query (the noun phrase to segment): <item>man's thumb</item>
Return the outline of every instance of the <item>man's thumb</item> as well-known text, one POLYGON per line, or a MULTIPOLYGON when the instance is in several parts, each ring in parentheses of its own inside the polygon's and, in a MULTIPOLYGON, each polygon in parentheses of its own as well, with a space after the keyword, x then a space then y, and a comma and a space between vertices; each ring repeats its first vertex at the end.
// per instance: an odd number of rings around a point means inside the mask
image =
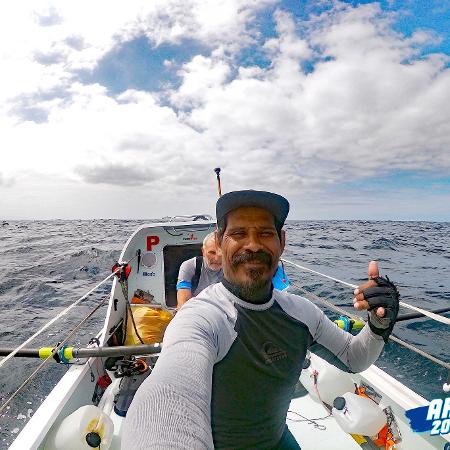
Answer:
POLYGON ((377 261, 372 261, 369 263, 368 270, 368 275, 369 279, 379 277, 379 269, 377 261))

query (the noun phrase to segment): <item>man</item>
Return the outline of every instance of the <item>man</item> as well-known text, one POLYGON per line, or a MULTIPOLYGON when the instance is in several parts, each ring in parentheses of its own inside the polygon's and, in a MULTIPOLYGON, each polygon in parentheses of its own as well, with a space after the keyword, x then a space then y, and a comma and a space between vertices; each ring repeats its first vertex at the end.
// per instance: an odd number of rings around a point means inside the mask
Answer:
POLYGON ((285 235, 282 229, 289 210, 288 200, 276 194, 257 191, 237 191, 223 195, 216 204, 218 229, 216 237, 222 252, 223 281, 209 287, 183 307, 169 326, 164 337, 163 349, 155 368, 139 389, 129 410, 123 429, 122 449, 258 449, 275 449, 292 450, 300 448, 286 426, 286 416, 292 394, 300 373, 307 349, 315 341, 333 353, 354 372, 365 370, 377 359, 397 317, 399 296, 395 286, 386 279, 378 277, 377 263, 369 264, 370 280, 355 290, 354 305, 356 309, 369 309, 369 323, 356 337, 340 329, 326 317, 320 309, 304 298, 272 288, 271 280, 284 248, 285 235))
MULTIPOLYGON (((176 288, 177 288, 177 309, 180 309, 183 304, 197 294, 210 285, 221 281, 223 274, 221 267, 221 253, 220 248, 216 246, 215 237, 214 233, 210 233, 205 238, 203 242, 202 251, 203 256, 195 257, 183 262, 180 267, 176 288)), ((273 287, 279 290, 286 290, 289 286, 289 282, 283 266, 279 265, 277 270, 272 280, 273 287)))
POLYGON ((214 233, 210 233, 204 238, 202 248, 202 257, 195 257, 183 262, 180 267, 177 285, 177 309, 180 309, 184 303, 210 285, 218 282, 222 280, 221 257, 220 249, 217 248, 214 233))

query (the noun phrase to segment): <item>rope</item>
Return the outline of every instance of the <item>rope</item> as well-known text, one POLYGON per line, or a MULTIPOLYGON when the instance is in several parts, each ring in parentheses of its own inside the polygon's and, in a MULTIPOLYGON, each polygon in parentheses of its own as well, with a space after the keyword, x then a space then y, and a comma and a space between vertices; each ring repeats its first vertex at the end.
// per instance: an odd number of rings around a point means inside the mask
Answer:
MULTIPOLYGON (((109 296, 103 298, 103 300, 71 331, 62 342, 59 343, 52 351, 52 357, 56 354, 63 357, 62 361, 66 364, 69 362, 64 358, 64 353, 63 351, 66 346, 67 341, 71 338, 82 325, 109 299, 109 296)), ((52 360, 50 356, 44 360, 37 368, 17 389, 0 407, 0 415, 12 400, 26 387, 48 362, 52 360)))
MULTIPOLYGON (((321 298, 311 293, 300 286, 294 282, 290 283, 298 289, 308 297, 325 305, 330 309, 335 311, 341 314, 344 314, 354 319, 366 322, 366 320, 359 316, 355 314, 349 313, 342 308, 336 306, 328 301, 321 298)), ((441 366, 450 370, 450 364, 429 354, 422 350, 390 334, 389 339, 406 348, 420 355, 441 366)))
POLYGON ((136 335, 141 343, 141 344, 145 344, 139 333, 135 322, 132 310, 131 305, 128 299, 128 282, 125 278, 125 280, 119 280, 119 281, 125 301, 126 305, 126 310, 124 332, 123 340, 122 345, 125 345, 127 335, 128 319, 128 311, 131 318, 133 328, 136 335))
POLYGON ((323 431, 327 429, 325 425, 318 424, 317 421, 322 420, 324 420, 332 416, 330 412, 327 416, 322 417, 310 419, 302 415, 297 412, 292 410, 288 410, 288 413, 291 413, 296 415, 302 418, 303 419, 294 419, 287 417, 285 418, 288 420, 294 422, 305 422, 305 421, 312 425, 317 429, 323 431))
MULTIPOLYGON (((399 304, 401 306, 420 313, 434 320, 445 324, 450 325, 450 318, 445 317, 423 309, 415 306, 410 305, 407 303, 400 301, 399 304)), ((297 264, 285 259, 281 260, 285 262, 294 266, 298 268, 321 276, 334 281, 341 284, 354 289, 358 287, 358 286, 338 279, 324 274, 313 270, 297 264)))
MULTIPOLYGON (((54 323, 69 312, 72 309, 85 299, 98 288, 112 277, 121 270, 120 264, 111 274, 100 282, 89 291, 81 297, 68 307, 62 311, 56 316, 52 319, 34 334, 15 349, 7 356, 0 361, 0 368, 9 360, 15 356, 15 354, 31 342, 44 331, 48 328, 54 323)), ((136 258, 136 256, 131 259, 127 262, 129 263, 136 258)))

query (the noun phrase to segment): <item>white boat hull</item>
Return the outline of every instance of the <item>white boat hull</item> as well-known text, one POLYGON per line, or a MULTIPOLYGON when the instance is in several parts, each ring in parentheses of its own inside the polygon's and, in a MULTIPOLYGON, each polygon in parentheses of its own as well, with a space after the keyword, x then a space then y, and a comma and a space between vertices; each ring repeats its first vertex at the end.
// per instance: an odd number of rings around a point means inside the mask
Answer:
MULTIPOLYGON (((206 234, 211 231, 212 224, 184 223, 177 229, 177 224, 163 225, 156 224, 142 227, 133 234, 125 246, 120 258, 121 262, 132 260, 132 276, 129 282, 129 297, 136 288, 145 288, 152 292, 163 307, 172 306, 167 304, 169 298, 165 289, 165 262, 163 253, 168 245, 186 246, 186 242, 199 246, 206 234), (138 248, 154 253, 156 262, 151 272, 140 267, 135 257, 138 248), (157 240, 160 246, 159 252, 152 248, 157 240)), ((48 396, 12 444, 11 450, 44 449, 46 437, 52 426, 56 426, 67 416, 81 406, 91 404, 96 381, 92 375, 91 369, 104 364, 100 358, 91 358, 88 364, 72 366, 48 396)), ((446 442, 450 442, 449 436, 433 436, 413 432, 405 415, 406 410, 426 405, 427 401, 374 365, 362 373, 352 376, 355 382, 362 381, 382 395, 381 407, 391 406, 403 438, 396 448, 402 450, 443 449, 446 442)), ((362 448, 351 436, 343 431, 331 416, 316 423, 326 426, 325 430, 317 428, 314 423, 306 421, 298 422, 287 420, 287 424, 303 450, 321 450, 362 448)), ((98 336, 101 346, 106 345, 114 329, 125 314, 125 303, 122 290, 116 280, 114 280, 104 327, 98 336)), ((309 419, 319 418, 327 415, 324 406, 306 395, 292 400, 290 409, 309 419)), ((110 450, 119 450, 123 418, 117 415, 112 407, 114 399, 114 387, 107 389, 100 403, 105 413, 109 414, 114 424, 114 436, 110 450)), ((113 384, 119 380, 113 380, 113 384)))
MULTIPOLYGON (((45 449, 45 438, 52 425, 59 422, 82 405, 91 404, 91 399, 95 384, 91 380, 89 365, 72 366, 50 394, 13 443, 9 450, 45 449)), ((370 386, 383 395, 380 405, 384 407, 391 406, 402 435, 402 441, 396 448, 400 450, 410 450, 443 449, 446 442, 450 442, 449 436, 431 436, 425 433, 421 434, 414 433, 409 426, 409 422, 404 414, 405 410, 426 405, 428 402, 374 365, 362 373, 353 375, 354 381, 362 381, 370 386)), ((317 428, 313 423, 305 421, 299 423, 288 418, 300 419, 293 414, 288 414, 287 424, 303 450, 358 449, 362 448, 350 435, 344 432, 332 417, 317 421, 318 424, 326 426, 325 430, 317 428)), ((289 409, 309 419, 324 417, 327 413, 323 406, 308 395, 293 399, 289 409)), ((110 409, 109 412, 114 424, 114 436, 110 450, 120 450, 121 427, 124 419, 110 409)), ((113 399, 102 398, 102 403, 110 402, 112 404, 113 399)), ((95 367, 96 361, 92 358, 90 362, 91 367, 95 367)), ((112 393, 105 391, 106 397, 112 393)))

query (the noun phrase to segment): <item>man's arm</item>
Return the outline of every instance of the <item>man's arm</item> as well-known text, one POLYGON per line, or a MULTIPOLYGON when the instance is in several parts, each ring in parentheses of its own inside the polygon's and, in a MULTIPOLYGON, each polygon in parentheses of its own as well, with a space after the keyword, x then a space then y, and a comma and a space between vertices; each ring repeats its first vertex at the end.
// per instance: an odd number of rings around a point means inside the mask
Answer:
POLYGON ((127 414, 123 429, 122 450, 167 449, 213 449, 213 444, 210 419, 210 409, 213 366, 220 354, 221 343, 226 336, 231 337, 224 327, 222 315, 209 305, 194 299, 176 315, 167 328, 164 339, 162 352, 154 369, 138 390, 127 414))
POLYGON ((177 309, 180 309, 182 305, 188 301, 188 300, 192 298, 192 293, 191 289, 187 288, 177 288, 177 309))
POLYGON ((365 325, 361 331, 355 336, 341 329, 324 314, 320 309, 313 305, 317 309, 316 314, 316 321, 317 327, 313 335, 313 339, 336 355, 352 372, 360 372, 366 369, 377 360, 383 349, 384 345, 384 341, 382 337, 375 334, 371 331, 369 326, 365 325))
POLYGON ((368 281, 355 289, 353 302, 356 309, 361 310, 368 310, 368 323, 356 337, 344 332, 348 337, 346 342, 339 338, 342 330, 337 331, 332 329, 331 321, 320 319, 316 331, 316 340, 334 353, 354 372, 366 369, 377 359, 395 324, 399 308, 399 294, 395 285, 387 278, 380 277, 377 261, 370 261, 368 268, 368 281))
POLYGON ((358 309, 369 309, 369 324, 365 326, 358 335, 354 336, 338 327, 316 306, 304 298, 289 295, 284 307, 289 314, 307 325, 314 340, 333 353, 353 372, 359 372, 368 368, 379 356, 393 328, 398 313, 399 295, 395 285, 387 279, 379 277, 378 265, 373 260, 369 265, 369 281, 355 290, 354 306, 358 309))
POLYGON ((180 267, 179 272, 176 288, 177 288, 177 309, 180 309, 182 305, 192 298, 193 295, 192 290, 192 279, 195 274, 195 259, 190 259, 182 263, 180 267))
POLYGON ((359 372, 369 367, 379 357, 384 345, 384 341, 382 337, 373 333, 367 324, 356 337, 341 329, 325 315, 325 313, 307 299, 293 294, 288 294, 280 304, 287 313, 307 326, 314 342, 318 343, 327 349, 335 355, 353 372, 359 372))

